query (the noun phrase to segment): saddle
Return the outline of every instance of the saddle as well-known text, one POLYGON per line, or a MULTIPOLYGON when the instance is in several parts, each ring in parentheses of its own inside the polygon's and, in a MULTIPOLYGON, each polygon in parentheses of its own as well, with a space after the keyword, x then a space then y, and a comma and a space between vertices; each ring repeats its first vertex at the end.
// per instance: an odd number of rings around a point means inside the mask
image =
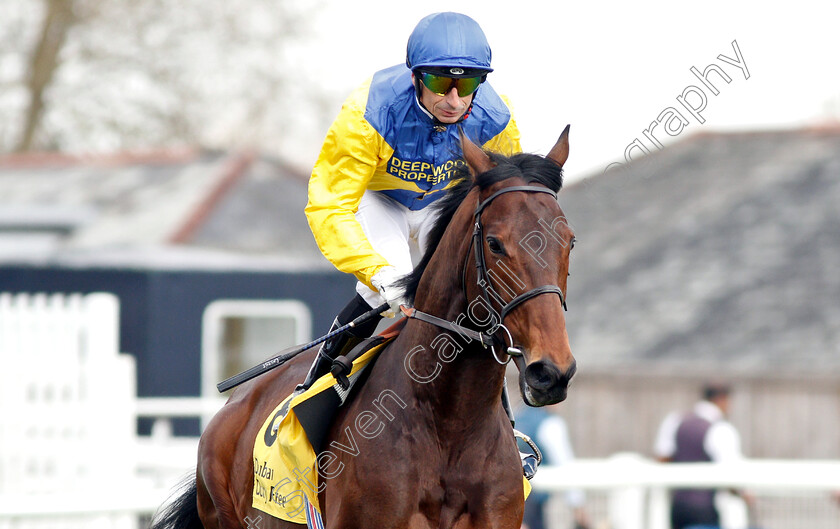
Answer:
MULTIPOLYGON (((402 318, 380 334, 369 337, 355 346, 346 355, 335 358, 334 363, 342 366, 342 370, 332 369, 331 373, 323 377, 332 377, 335 382, 332 386, 332 391, 321 391, 302 401, 295 408, 295 413, 316 453, 322 450, 325 437, 336 411, 345 403, 353 390, 362 386, 379 354, 373 355, 353 372, 353 366, 367 353, 375 349, 380 350, 386 344, 396 338, 408 320, 402 318)), ((313 386, 318 385, 320 379, 313 386)))
POLYGON ((256 436, 253 454, 255 475, 252 506, 265 513, 295 523, 306 524, 312 510, 320 511, 318 503, 319 478, 317 464, 317 455, 322 453, 326 437, 337 410, 351 398, 363 384, 383 347, 394 339, 407 321, 402 319, 380 334, 369 338, 356 345, 345 357, 349 369, 344 380, 339 380, 331 372, 324 375, 305 391, 296 391, 284 399, 271 413, 256 436))

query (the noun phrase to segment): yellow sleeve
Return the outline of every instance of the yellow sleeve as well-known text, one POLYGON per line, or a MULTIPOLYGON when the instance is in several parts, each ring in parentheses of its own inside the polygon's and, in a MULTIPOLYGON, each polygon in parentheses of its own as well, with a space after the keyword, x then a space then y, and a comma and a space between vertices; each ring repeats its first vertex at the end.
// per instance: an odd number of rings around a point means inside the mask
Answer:
POLYGON ((364 118, 364 109, 369 85, 364 85, 348 98, 334 123, 329 130, 309 181, 308 202, 305 211, 310 228, 320 249, 326 258, 342 272, 350 273, 372 288, 370 278, 381 268, 389 264, 371 245, 355 217, 361 198, 378 164, 384 140, 364 118))
POLYGON ((506 96, 500 96, 507 106, 511 113, 509 121, 506 127, 498 134, 483 145, 483 148, 495 152, 508 156, 521 152, 520 133, 514 118, 510 102, 506 96))

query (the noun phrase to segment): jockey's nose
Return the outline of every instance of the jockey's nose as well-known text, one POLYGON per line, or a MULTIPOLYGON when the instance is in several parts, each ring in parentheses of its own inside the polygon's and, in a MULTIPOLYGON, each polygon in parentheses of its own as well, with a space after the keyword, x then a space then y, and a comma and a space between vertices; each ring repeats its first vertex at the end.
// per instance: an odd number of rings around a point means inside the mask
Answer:
POLYGON ((445 100, 452 108, 456 108, 461 107, 462 103, 456 87, 452 87, 450 91, 444 96, 445 100))

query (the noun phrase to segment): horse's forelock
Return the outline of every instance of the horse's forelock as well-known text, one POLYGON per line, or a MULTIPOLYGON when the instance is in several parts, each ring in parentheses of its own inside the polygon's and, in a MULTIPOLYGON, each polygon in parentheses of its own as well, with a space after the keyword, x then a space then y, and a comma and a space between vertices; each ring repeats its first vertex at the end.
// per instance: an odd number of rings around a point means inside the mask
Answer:
POLYGON ((485 189, 495 183, 519 176, 528 184, 536 183, 543 185, 556 192, 562 187, 563 179, 563 172, 561 167, 551 160, 538 155, 526 153, 519 153, 509 157, 497 154, 491 153, 490 158, 496 165, 493 169, 476 177, 476 183, 481 189, 485 189))

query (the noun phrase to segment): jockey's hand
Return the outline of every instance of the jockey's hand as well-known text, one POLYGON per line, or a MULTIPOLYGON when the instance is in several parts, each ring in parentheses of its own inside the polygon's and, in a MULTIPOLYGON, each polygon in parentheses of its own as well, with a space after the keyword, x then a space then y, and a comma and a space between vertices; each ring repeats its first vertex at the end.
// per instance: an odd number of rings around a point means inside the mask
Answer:
POLYGON ((385 266, 378 271, 371 279, 371 283, 376 287, 382 297, 390 306, 390 310, 383 313, 383 316, 391 318, 400 313, 400 305, 410 306, 404 295, 404 289, 396 284, 403 276, 392 266, 385 266))

